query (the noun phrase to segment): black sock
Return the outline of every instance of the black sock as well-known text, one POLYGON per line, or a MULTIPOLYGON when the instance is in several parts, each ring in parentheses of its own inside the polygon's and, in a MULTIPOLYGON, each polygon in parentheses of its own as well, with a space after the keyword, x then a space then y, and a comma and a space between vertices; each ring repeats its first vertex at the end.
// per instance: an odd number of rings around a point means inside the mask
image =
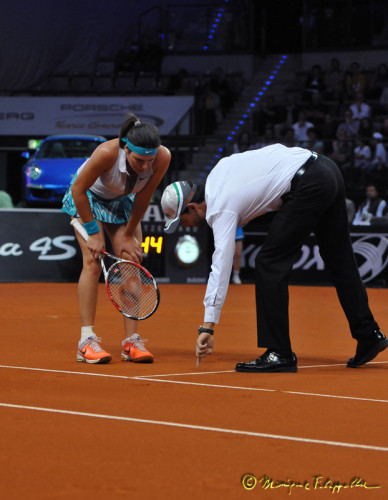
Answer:
POLYGON ((290 349, 282 348, 283 349, 275 347, 273 348, 269 347, 268 350, 270 352, 274 352, 282 356, 291 356, 292 352, 290 349))

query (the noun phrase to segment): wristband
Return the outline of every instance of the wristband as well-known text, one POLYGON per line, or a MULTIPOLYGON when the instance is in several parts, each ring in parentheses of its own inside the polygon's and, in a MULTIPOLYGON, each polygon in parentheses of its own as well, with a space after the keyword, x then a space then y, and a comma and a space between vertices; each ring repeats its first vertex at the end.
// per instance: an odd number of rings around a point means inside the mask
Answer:
POLYGON ((214 335, 214 329, 207 328, 200 326, 198 328, 198 334, 203 333, 208 333, 212 335, 214 335))
POLYGON ((96 233, 100 231, 99 225, 95 219, 94 218, 91 222, 85 223, 83 225, 88 235, 91 235, 96 233))

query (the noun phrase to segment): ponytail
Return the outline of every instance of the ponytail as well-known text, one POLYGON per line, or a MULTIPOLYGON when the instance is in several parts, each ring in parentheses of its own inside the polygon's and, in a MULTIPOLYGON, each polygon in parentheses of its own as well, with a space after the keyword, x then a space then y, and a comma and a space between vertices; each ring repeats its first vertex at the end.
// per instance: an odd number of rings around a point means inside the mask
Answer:
POLYGON ((134 114, 130 114, 126 121, 125 121, 121 127, 119 135, 119 144, 122 149, 125 145, 125 141, 122 139, 126 139, 136 146, 144 148, 150 148, 154 149, 159 147, 161 143, 159 132, 156 126, 150 123, 140 121, 134 114))

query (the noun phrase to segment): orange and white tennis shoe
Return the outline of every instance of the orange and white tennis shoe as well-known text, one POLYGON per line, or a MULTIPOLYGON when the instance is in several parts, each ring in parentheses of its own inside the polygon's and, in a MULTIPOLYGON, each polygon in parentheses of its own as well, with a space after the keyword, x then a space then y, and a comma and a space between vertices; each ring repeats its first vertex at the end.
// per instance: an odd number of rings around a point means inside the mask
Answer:
POLYGON ((110 362, 112 358, 112 356, 101 348, 100 343, 102 339, 97 337, 96 335, 93 335, 78 344, 77 361, 95 364, 99 363, 104 364, 110 362))
POLYGON ((122 348, 121 357, 122 361, 130 361, 140 363, 153 363, 153 355, 145 348, 144 343, 148 341, 145 339, 141 339, 139 335, 135 333, 130 337, 126 338, 122 343, 122 348))

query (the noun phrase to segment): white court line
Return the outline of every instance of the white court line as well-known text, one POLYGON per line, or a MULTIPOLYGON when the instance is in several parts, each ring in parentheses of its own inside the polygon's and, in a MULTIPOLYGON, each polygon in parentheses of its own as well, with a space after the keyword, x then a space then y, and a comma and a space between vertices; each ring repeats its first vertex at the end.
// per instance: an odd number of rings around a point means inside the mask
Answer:
MULTIPOLYGON (((232 370, 213 372, 209 372, 173 373, 161 375, 139 375, 131 377, 124 375, 111 375, 103 373, 93 373, 62 370, 54 370, 46 368, 34 368, 26 366, 22 366, 0 365, 0 368, 8 368, 18 370, 26 370, 42 372, 57 373, 62 373, 68 375, 82 375, 94 377, 98 377, 115 378, 127 380, 143 380, 149 382, 161 382, 167 384, 187 385, 205 387, 211 387, 221 389, 231 389, 243 391, 272 392, 277 392, 285 394, 293 394, 303 396, 311 396, 327 398, 344 399, 359 401, 367 401, 375 403, 388 403, 388 400, 383 399, 361 398, 353 396, 340 396, 332 394, 323 394, 308 392, 288 391, 284 391, 277 389, 268 389, 257 387, 245 387, 229 385, 211 384, 207 384, 199 382, 185 382, 181 380, 167 380, 163 378, 159 379, 155 377, 169 377, 187 375, 205 375, 223 373, 236 373, 232 370)), ((375 364, 382 363, 386 363, 386 361, 376 361, 375 364)))
POLYGON ((87 372, 69 371, 64 370, 46 369, 40 368, 26 367, 6 365, 0 365, 0 368, 11 369, 26 370, 44 372, 80 375, 89 376, 106 377, 110 378, 129 379, 138 378, 136 377, 125 376, 105 374, 87 372))
POLYGON ((347 396, 334 395, 314 393, 292 391, 273 389, 255 388, 249 387, 233 386, 199 383, 171 380, 150 378, 146 378, 144 375, 140 377, 133 377, 141 380, 145 380, 153 382, 158 382, 176 384, 195 386, 199 386, 219 388, 234 389, 245 391, 256 391, 277 392, 285 394, 289 394, 311 396, 318 396, 322 397, 353 400, 375 402, 388 403, 388 400, 384 400, 368 398, 351 397, 347 396))
POLYGON ((282 392, 290 394, 302 395, 315 396, 331 398, 346 399, 351 400, 366 401, 375 402, 388 403, 388 400, 373 399, 369 398, 352 397, 335 395, 331 395, 316 393, 297 392, 295 391, 280 391, 282 392))
POLYGON ((188 382, 172 380, 160 379, 150 378, 146 378, 144 375, 140 377, 134 377, 134 379, 154 382, 158 382, 176 384, 195 386, 211 387, 216 388, 221 388, 241 390, 251 391, 274 392, 285 392, 276 390, 278 389, 256 388, 236 386, 222 385, 212 384, 200 383, 188 382))
POLYGON ((151 378, 156 377, 154 378, 165 377, 181 376, 198 375, 218 374, 225 373, 236 373, 235 370, 226 370, 224 371, 218 371, 198 372, 200 371, 195 372, 175 373, 164 374, 154 375, 141 375, 137 376, 137 378, 148 377, 146 378, 151 378))
MULTIPOLYGON (((42 372, 48 372, 65 374, 103 377, 130 380, 138 380, 184 385, 231 389, 245 391, 278 392, 299 395, 322 397, 363 401, 374 402, 388 403, 388 400, 342 396, 336 395, 314 393, 290 391, 275 389, 258 388, 235 386, 211 384, 190 382, 162 379, 157 379, 158 375, 126 376, 93 373, 37 368, 6 365, 0 365, 0 368, 26 370, 42 372)), ((233 371, 208 372, 172 374, 159 375, 159 377, 189 375, 206 374, 229 373, 236 373, 233 371)), ((387 363, 385 362, 374 362, 377 363, 387 363)))
POLYGON ((332 446, 361 449, 376 451, 388 452, 388 447, 384 447, 354 443, 332 441, 273 434, 238 430, 188 424, 184 424, 173 422, 143 419, 134 418, 92 413, 63 410, 49 408, 0 403, 0 407, 29 410, 68 415, 79 416, 112 420, 140 423, 188 429, 247 436, 281 440, 313 444, 320 444, 332 446))
MULTIPOLYGON (((162 377, 185 376, 196 375, 201 375, 225 373, 236 373, 235 370, 226 370, 224 371, 214 371, 202 372, 198 371, 196 372, 174 373, 165 374, 151 375, 139 375, 138 378, 146 377, 149 378, 153 377, 157 378, 162 377)), ((298 366, 298 369, 302 369, 319 368, 331 367, 346 366, 345 362, 338 364, 332 364, 318 365, 302 366, 298 366)), ((374 362, 370 362, 367 364, 387 364, 388 361, 376 361, 374 362)))

